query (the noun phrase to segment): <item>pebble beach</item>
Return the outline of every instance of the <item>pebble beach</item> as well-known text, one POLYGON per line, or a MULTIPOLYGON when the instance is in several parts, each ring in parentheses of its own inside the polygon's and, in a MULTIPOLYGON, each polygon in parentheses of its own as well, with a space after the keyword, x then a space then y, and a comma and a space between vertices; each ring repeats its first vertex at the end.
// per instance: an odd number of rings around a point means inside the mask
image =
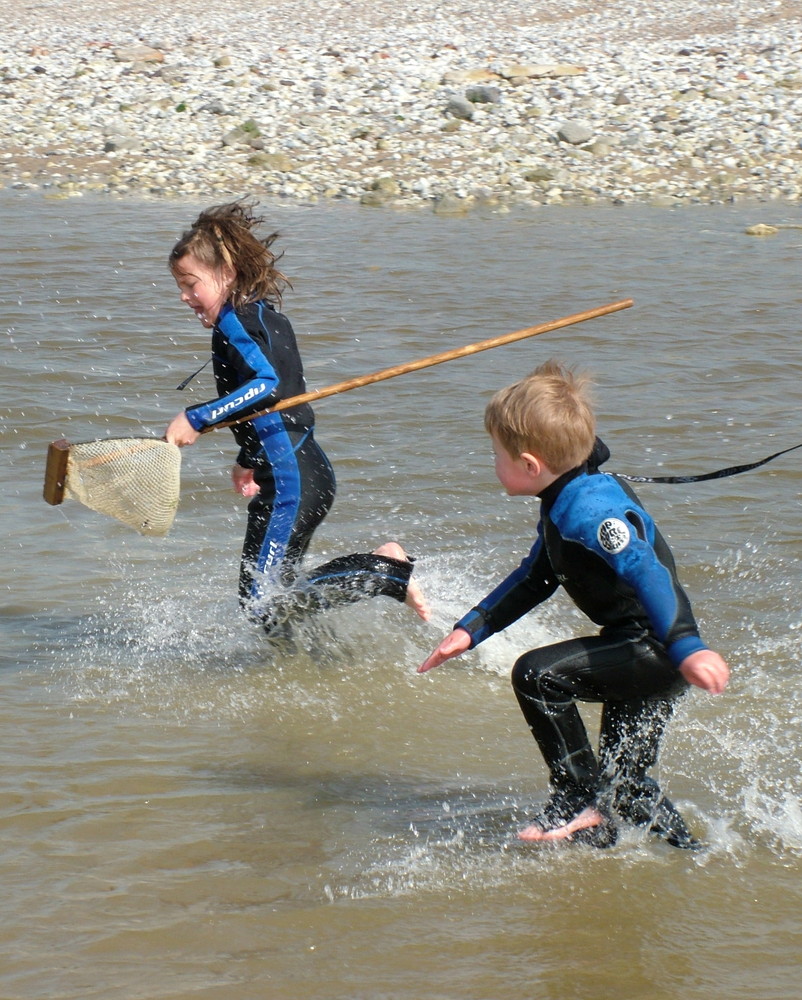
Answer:
POLYGON ((663 205, 744 201, 799 202, 802 186, 802 10, 790 0, 570 2, 497 0, 492 4, 429 0, 395 5, 343 0, 232 1, 217 5, 147 0, 41 0, 21 3, 0 38, 0 187, 36 189, 61 198, 90 192, 121 197, 223 199, 245 195, 310 203, 339 199, 373 207, 415 208, 458 214, 479 206, 645 203, 663 205))

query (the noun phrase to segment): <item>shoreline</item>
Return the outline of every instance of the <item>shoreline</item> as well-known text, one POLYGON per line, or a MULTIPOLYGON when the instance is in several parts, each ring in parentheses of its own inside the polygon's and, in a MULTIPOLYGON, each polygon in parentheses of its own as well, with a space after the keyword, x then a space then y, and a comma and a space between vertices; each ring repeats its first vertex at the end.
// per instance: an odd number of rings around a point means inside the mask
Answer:
POLYGON ((730 7, 712 12, 702 3, 572 3, 551 14, 552 4, 501 1, 489 11, 429 0, 384 14, 376 6, 327 0, 313 10, 301 0, 283 0, 266 11, 257 0, 238 0, 223 11, 194 16, 195 6, 178 0, 166 11, 151 0, 125 4, 111 0, 43 0, 21 12, 24 23, 7 29, 0 44, 0 91, 4 129, 0 141, 0 188, 39 190, 57 198, 88 194, 219 201, 244 196, 303 204, 346 199, 366 206, 462 213, 483 205, 502 210, 512 205, 798 203, 802 197, 802 20, 786 0, 769 2, 753 15, 730 7))

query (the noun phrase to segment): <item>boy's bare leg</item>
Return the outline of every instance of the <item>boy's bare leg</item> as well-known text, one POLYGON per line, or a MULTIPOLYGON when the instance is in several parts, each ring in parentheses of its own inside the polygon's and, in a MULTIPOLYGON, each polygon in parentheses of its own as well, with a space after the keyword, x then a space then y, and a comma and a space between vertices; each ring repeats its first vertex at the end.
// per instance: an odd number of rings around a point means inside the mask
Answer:
POLYGON ((566 824, 550 830, 545 830, 535 823, 519 831, 518 838, 527 841, 557 841, 567 839, 579 831, 599 826, 605 821, 603 816, 594 806, 588 806, 566 824))
MULTIPOLYGON (((410 578, 407 588, 405 603, 412 608, 421 619, 428 620, 431 616, 431 610, 420 587, 414 579, 410 578)), ((395 542, 388 542, 373 550, 374 554, 402 561, 407 561, 409 557, 401 545, 395 542)))

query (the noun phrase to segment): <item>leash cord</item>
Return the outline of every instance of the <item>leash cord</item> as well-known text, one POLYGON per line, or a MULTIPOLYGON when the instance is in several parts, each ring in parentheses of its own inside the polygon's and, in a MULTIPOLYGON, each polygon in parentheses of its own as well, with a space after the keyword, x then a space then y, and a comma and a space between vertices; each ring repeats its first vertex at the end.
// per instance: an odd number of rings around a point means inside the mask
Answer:
POLYGON ((734 466, 703 474, 683 476, 661 476, 657 477, 641 476, 633 476, 620 473, 614 474, 619 478, 636 483, 675 484, 693 483, 722 478, 753 470, 787 453, 802 447, 801 443, 777 452, 763 459, 753 463, 734 466))

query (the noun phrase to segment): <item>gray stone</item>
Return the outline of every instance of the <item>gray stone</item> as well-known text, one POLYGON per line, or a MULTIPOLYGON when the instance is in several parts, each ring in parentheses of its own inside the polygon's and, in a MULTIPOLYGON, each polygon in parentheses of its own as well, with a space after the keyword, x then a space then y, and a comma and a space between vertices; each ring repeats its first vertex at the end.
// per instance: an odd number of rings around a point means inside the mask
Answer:
POLYGON ((526 181, 531 183, 546 182, 550 182, 554 180, 555 176, 555 172, 547 167, 537 167, 529 169, 524 172, 523 176, 526 181))
POLYGON ((381 193, 388 196, 394 197, 400 195, 400 187, 397 181, 393 177, 385 176, 374 181, 371 185, 371 190, 381 193))
POLYGON ((157 49, 142 45, 137 45, 118 48, 114 50, 114 57, 118 62, 137 63, 146 63, 163 62, 165 58, 164 53, 157 49))
POLYGON ((253 148, 260 148, 264 144, 260 142, 261 133, 259 128, 253 119, 249 119, 222 136, 222 142, 224 146, 247 145, 253 148))
POLYGON ((559 129, 557 133, 558 138, 562 141, 572 145, 580 145, 590 141, 593 137, 594 133, 589 127, 576 123, 569 122, 562 125, 559 129))
POLYGON ((464 120, 472 120, 474 116, 474 106, 467 98, 460 96, 454 96, 449 101, 445 109, 446 113, 457 119, 464 120))
POLYGON ((443 75, 442 80, 443 85, 448 86, 459 86, 468 83, 481 83, 494 81, 499 79, 499 75, 487 69, 480 69, 467 70, 449 71, 443 75))
POLYGON ((286 154, 280 153, 272 153, 258 152, 249 156, 247 161, 249 165, 283 173, 290 172, 294 169, 294 165, 292 161, 286 154))
POLYGON ((587 73, 586 67, 568 64, 524 64, 514 63, 502 67, 499 71, 500 75, 508 79, 517 78, 536 79, 566 77, 587 73))
POLYGON ((142 147, 142 143, 133 136, 110 136, 105 142, 103 148, 105 152, 140 151, 142 147))
POLYGON ((434 213, 440 215, 462 215, 468 213, 470 206, 466 199, 460 198, 452 192, 449 192, 444 194, 434 202, 434 213))
POLYGON ((774 235, 779 231, 777 227, 763 223, 750 226, 745 230, 745 234, 751 236, 767 236, 774 235))
POLYGON ((470 102, 474 104, 498 104, 502 101, 501 92, 498 87, 482 85, 468 88, 465 93, 465 98, 470 102))

